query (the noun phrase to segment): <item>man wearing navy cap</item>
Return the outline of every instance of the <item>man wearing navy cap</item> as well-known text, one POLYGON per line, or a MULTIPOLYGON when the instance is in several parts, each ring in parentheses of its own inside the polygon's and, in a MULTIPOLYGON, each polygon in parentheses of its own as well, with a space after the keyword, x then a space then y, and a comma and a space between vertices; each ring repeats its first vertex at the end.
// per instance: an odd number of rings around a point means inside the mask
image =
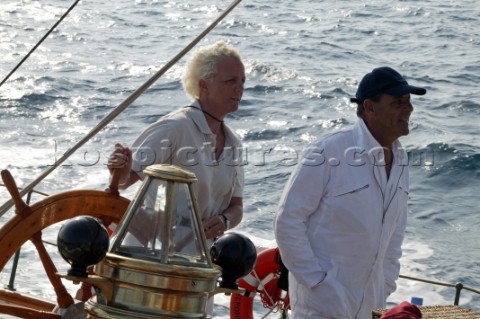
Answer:
POLYGON ((283 192, 274 222, 274 230, 282 259, 289 272, 289 289, 293 319, 305 318, 368 319, 374 309, 385 308, 387 297, 395 290, 400 268, 401 246, 404 237, 407 215, 407 204, 409 188, 408 158, 398 139, 409 133, 409 122, 412 111, 411 94, 424 95, 427 90, 409 84, 398 72, 388 67, 379 67, 365 75, 361 81, 352 102, 357 103, 358 122, 351 128, 334 132, 313 143, 305 150, 299 163, 292 174, 283 192))

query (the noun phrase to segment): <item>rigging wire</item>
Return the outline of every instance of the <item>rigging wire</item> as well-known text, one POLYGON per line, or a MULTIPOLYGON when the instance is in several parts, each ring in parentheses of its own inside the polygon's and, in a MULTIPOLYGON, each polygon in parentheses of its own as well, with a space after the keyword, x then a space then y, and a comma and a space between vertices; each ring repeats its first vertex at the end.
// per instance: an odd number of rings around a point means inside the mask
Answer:
POLYGON ((62 16, 51 28, 40 40, 28 53, 14 68, 0 83, 0 87, 9 79, 11 75, 16 72, 16 71, 29 57, 38 47, 49 35, 63 20, 71 11, 77 4, 80 0, 76 0, 70 7, 62 16))
MULTIPOLYGON (((40 182, 59 166, 77 150, 94 136, 131 104, 146 90, 153 84, 167 71, 187 53, 203 38, 231 11, 242 1, 240 0, 235 0, 225 9, 219 17, 215 20, 200 34, 193 40, 163 67, 114 109, 104 118, 85 136, 75 145, 62 155, 56 162, 56 163, 45 170, 33 181, 20 192, 20 196, 23 196, 29 192, 40 182)), ((0 207, 0 217, 4 215, 14 204, 12 198, 0 207)))

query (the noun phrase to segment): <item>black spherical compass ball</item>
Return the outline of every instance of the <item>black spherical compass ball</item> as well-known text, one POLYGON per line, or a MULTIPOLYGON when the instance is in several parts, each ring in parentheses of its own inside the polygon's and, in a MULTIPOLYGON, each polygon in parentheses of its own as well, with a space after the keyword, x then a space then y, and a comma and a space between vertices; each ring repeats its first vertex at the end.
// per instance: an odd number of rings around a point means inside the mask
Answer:
POLYGON ((222 281, 219 286, 225 288, 237 289, 238 287, 236 280, 250 273, 256 261, 257 256, 255 246, 249 238, 239 233, 230 232, 218 238, 213 244, 210 250, 213 262, 222 268, 222 281))
POLYGON ((79 216, 68 221, 62 226, 58 234, 57 239, 58 249, 61 255, 71 266, 68 275, 80 277, 87 277, 88 275, 86 268, 97 263, 102 260, 105 256, 109 246, 109 236, 105 227, 98 222, 95 218, 88 216, 79 216))

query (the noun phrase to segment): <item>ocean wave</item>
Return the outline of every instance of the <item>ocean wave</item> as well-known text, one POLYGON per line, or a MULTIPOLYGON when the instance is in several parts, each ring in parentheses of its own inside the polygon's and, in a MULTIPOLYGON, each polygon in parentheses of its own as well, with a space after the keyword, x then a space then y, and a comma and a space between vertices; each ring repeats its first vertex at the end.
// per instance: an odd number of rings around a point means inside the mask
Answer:
POLYGON ((476 179, 480 177, 480 154, 467 155, 465 154, 463 155, 457 155, 453 156, 449 159, 439 165, 435 165, 436 168, 429 174, 429 178, 445 178, 449 180, 450 185, 455 184, 469 184, 471 179, 476 179))
MULTIPOLYGON (((251 77, 256 79, 263 78, 268 81, 274 83, 276 82, 290 80, 296 78, 298 74, 294 69, 280 66, 272 64, 268 64, 256 61, 254 61, 247 66, 246 73, 251 77)), ((260 88, 262 86, 256 85, 260 88)))
POLYGON ((303 129, 303 125, 302 127, 284 127, 280 129, 276 130, 272 129, 263 129, 254 131, 250 131, 245 134, 243 138, 244 142, 257 141, 274 140, 282 138, 286 134, 290 134, 295 135, 295 133, 303 129))
POLYGON ((255 86, 247 88, 245 91, 248 93, 246 94, 257 94, 262 93, 260 94, 270 93, 274 93, 282 90, 282 88, 281 86, 271 85, 255 85, 255 86))
POLYGON ((52 104, 59 99, 63 99, 61 97, 53 96, 48 94, 34 93, 25 93, 21 98, 17 100, 5 99, 0 99, 0 109, 8 109, 9 116, 25 117, 27 118, 34 117, 43 110, 43 106, 52 104))
POLYGON ((437 185, 437 186, 448 185, 447 188, 454 187, 468 186, 475 182, 480 176, 480 153, 477 147, 467 144, 456 144, 434 143, 424 148, 420 148, 409 150, 411 162, 414 166, 422 166, 426 173, 424 182, 437 185))
POLYGON ((458 101, 454 101, 447 103, 443 104, 442 107, 443 108, 460 113, 472 113, 472 115, 480 115, 480 104, 469 100, 462 100, 458 101))

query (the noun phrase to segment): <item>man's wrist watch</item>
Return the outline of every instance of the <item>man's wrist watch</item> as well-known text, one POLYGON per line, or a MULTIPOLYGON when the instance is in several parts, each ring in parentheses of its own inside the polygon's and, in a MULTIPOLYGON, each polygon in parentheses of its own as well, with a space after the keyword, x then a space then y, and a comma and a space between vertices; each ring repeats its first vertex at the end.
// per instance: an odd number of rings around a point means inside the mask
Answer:
POLYGON ((223 220, 225 226, 225 230, 231 229, 230 228, 230 220, 223 214, 218 215, 220 216, 224 219, 223 220))

